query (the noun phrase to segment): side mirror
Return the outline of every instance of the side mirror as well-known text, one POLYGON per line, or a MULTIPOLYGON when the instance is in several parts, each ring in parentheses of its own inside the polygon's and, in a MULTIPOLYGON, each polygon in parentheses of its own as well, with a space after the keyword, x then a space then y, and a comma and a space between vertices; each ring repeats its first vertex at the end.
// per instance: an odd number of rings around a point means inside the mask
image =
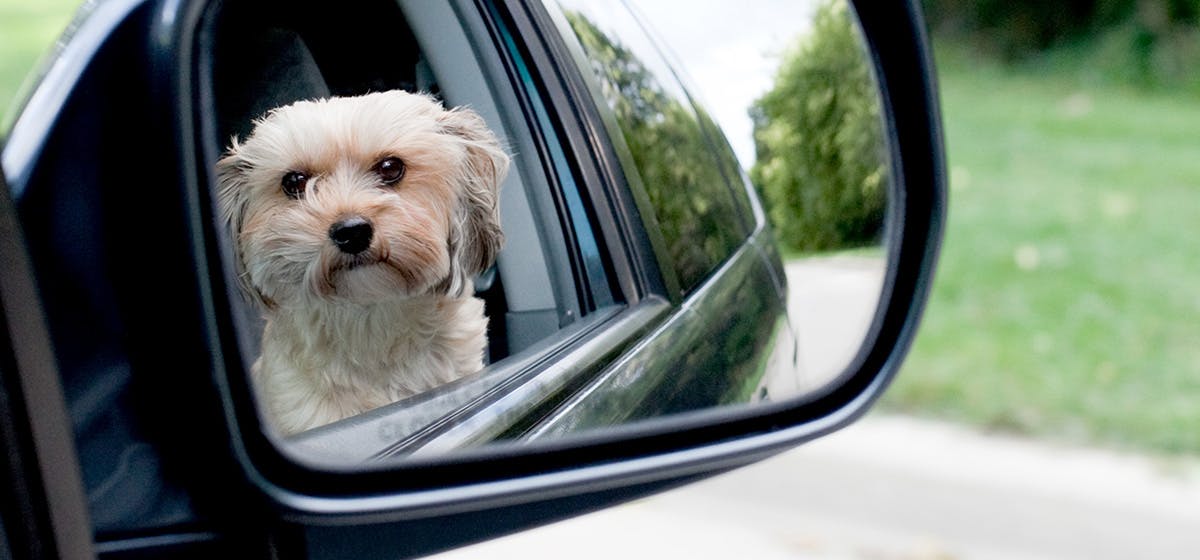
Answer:
MULTIPOLYGON (((220 544, 261 538, 275 549, 315 557, 417 556, 575 515, 749 464, 838 429, 862 415, 888 386, 911 344, 931 286, 945 218, 946 179, 935 74, 917 0, 851 3, 846 46, 862 61, 865 148, 834 153, 865 170, 847 183, 881 189, 860 220, 858 199, 833 218, 816 212, 810 221, 868 221, 866 237, 879 240, 880 284, 858 310, 863 326, 813 383, 780 382, 766 373, 799 363, 776 236, 786 227, 788 195, 758 195, 709 116, 666 69, 632 55, 666 51, 655 43, 621 42, 587 7, 507 0, 440 3, 369 1, 353 10, 314 3, 255 4, 198 0, 113 1, 84 19, 7 137, 2 164, 13 198, 0 204, 22 229, 31 272, 11 266, 4 275, 36 281, 41 299, 23 302, 45 316, 49 332, 32 336, 56 365, 16 369, 22 378, 59 371, 84 473, 133 448, 145 462, 122 483, 176 499, 153 516, 103 507, 104 492, 86 492, 96 541, 111 550, 140 552, 160 545, 121 535, 166 534, 189 522, 208 523, 220 544), (216 164, 231 135, 244 135, 262 110, 301 99, 382 89, 434 91, 449 105, 469 105, 512 147, 514 169, 499 196, 508 246, 474 284, 490 309, 489 367, 448 385, 295 435, 280 434, 265 418, 251 373, 262 342, 259 316, 239 298, 236 250, 216 208, 216 164), (670 83, 644 81, 654 71, 670 83), (709 211, 718 197, 728 212, 709 211), (595 53, 617 53, 603 65, 595 53)), ((767 137, 775 105, 813 101, 784 88, 755 115, 767 137)), ((824 142, 848 129, 838 121, 803 146, 824 142)), ((835 97, 845 75, 833 73, 818 94, 835 97)), ((763 141, 759 160, 791 148, 763 141)))

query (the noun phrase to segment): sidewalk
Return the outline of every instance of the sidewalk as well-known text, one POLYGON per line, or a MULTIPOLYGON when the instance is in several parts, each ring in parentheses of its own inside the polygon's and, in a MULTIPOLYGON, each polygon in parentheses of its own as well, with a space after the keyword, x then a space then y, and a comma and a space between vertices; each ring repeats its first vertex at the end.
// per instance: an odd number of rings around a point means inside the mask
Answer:
MULTIPOLYGON (((988 434, 946 423, 873 413, 848 428, 756 465, 674 491, 565 522, 435 557, 440 560, 659 559, 722 559, 753 560, 793 559, 932 560, 1200 558, 1200 460, 1162 460, 988 434)), ((773 395, 819 386, 842 370, 857 348, 873 314, 883 278, 884 263, 877 258, 834 258, 796 260, 786 265, 791 290, 790 307, 807 378, 796 387, 780 387, 773 395)))
POLYGON ((440 560, 487 559, 733 558, 747 560, 795 558, 896 559, 1103 559, 1200 557, 1200 460, 1163 460, 985 434, 950 424, 875 414, 837 433, 751 467, 661 495, 558 524, 435 557, 440 560))

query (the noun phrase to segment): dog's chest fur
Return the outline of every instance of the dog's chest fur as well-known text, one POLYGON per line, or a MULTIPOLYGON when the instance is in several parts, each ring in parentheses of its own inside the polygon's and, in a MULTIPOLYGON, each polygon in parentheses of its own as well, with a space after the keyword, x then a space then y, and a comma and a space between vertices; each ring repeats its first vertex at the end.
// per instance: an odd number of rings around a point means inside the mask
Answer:
POLYGON ((481 369, 487 324, 482 301, 472 297, 454 298, 430 295, 369 305, 333 304, 278 310, 271 314, 264 332, 262 355, 254 366, 253 374, 259 394, 277 428, 287 435, 345 418, 420 393, 481 369))

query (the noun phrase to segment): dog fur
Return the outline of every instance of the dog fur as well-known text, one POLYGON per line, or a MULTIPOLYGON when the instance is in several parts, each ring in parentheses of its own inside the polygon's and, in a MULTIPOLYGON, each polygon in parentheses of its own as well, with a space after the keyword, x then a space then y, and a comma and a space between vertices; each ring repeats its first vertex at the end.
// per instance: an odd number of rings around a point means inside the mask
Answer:
POLYGON ((449 382, 482 367, 486 325, 482 301, 473 297, 473 277, 491 265, 502 243, 497 192, 510 160, 481 117, 468 109, 445 109, 430 96, 393 91, 360 96, 304 101, 272 110, 258 121, 244 142, 235 141, 217 165, 219 210, 233 237, 235 269, 243 291, 260 306, 267 321, 262 338, 262 354, 251 369, 255 390, 269 423, 283 434, 292 434, 381 406, 449 382), (333 230, 362 222, 369 223, 369 247, 349 254, 333 230), (402 176, 391 184, 398 158, 402 176))

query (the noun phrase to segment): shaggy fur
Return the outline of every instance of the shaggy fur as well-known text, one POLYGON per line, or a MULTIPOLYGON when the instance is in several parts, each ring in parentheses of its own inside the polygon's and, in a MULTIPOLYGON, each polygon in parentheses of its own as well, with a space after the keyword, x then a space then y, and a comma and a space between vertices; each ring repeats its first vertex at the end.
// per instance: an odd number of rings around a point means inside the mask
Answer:
POLYGON ((300 102, 273 110, 256 122, 252 134, 241 144, 236 139, 217 165, 220 210, 234 238, 236 272, 244 292, 260 305, 267 320, 260 357, 251 370, 255 387, 269 422, 283 434, 292 434, 411 396, 481 368, 486 326, 482 302, 473 297, 472 278, 492 264, 503 240, 499 222, 497 190, 510 162, 496 138, 477 114, 465 109, 447 110, 429 96, 393 91, 362 96, 300 102), (349 251, 335 240, 334 229, 351 221, 368 223, 371 234, 366 248, 349 251), (393 182, 383 169, 384 160, 403 162, 403 175, 393 182))

